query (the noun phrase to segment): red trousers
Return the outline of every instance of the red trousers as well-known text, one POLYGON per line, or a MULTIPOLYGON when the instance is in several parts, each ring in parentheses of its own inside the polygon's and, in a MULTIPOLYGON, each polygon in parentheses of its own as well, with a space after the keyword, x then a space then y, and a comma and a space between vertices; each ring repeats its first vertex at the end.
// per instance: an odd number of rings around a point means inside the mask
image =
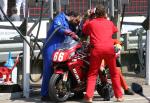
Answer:
POLYGON ((101 63, 102 60, 104 59, 109 68, 110 73, 111 77, 112 85, 114 92, 116 98, 122 97, 121 85, 120 80, 120 76, 118 70, 116 68, 116 60, 115 55, 112 50, 111 52, 110 50, 110 54, 109 51, 103 51, 99 49, 99 50, 95 48, 96 49, 91 50, 90 59, 90 67, 88 72, 87 83, 86 93, 85 98, 93 98, 94 94, 95 87, 96 81, 98 74, 101 63))
POLYGON ((120 79, 121 85, 124 90, 127 90, 129 88, 121 72, 121 71, 120 67, 117 67, 117 71, 118 70, 120 75, 120 79))

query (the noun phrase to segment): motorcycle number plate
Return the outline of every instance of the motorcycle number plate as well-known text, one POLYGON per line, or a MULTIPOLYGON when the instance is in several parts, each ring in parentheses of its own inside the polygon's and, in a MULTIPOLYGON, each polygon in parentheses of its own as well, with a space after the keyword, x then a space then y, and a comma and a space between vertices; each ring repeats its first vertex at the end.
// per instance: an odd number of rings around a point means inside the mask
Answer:
POLYGON ((63 61, 64 53, 62 52, 57 52, 54 54, 53 61, 59 61, 59 62, 63 61))

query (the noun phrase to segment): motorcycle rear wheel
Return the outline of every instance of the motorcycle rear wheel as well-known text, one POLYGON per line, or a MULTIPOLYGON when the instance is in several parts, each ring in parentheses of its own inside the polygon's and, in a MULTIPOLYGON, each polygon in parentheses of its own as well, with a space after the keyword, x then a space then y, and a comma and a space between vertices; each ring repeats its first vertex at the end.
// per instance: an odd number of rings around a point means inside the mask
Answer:
POLYGON ((104 100, 105 101, 110 101, 110 99, 114 96, 114 92, 112 88, 112 85, 109 83, 100 83, 98 84, 97 84, 96 88, 97 92, 104 100))
POLYGON ((63 81, 63 75, 59 74, 53 74, 50 80, 49 85, 49 95, 52 101, 59 102, 63 102, 67 100, 69 98, 70 94, 70 84, 69 79, 65 84, 63 81))

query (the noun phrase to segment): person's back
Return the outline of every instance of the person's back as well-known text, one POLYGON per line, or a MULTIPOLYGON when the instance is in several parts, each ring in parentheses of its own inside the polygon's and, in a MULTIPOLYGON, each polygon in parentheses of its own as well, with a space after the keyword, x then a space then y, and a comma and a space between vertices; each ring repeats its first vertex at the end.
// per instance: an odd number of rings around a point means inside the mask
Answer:
POLYGON ((97 19, 93 19, 89 24, 90 32, 91 32, 90 39, 90 43, 97 47, 97 46, 102 48, 105 47, 113 47, 113 43, 112 36, 116 31, 117 33, 117 29, 113 24, 113 23, 105 18, 95 18, 97 19))
POLYGON ((47 39, 48 39, 50 35, 54 32, 55 32, 56 29, 58 29, 58 30, 57 32, 56 30, 55 36, 53 36, 53 38, 51 42, 51 43, 55 43, 53 42, 58 43, 64 42, 63 41, 65 38, 65 36, 63 32, 64 29, 69 29, 68 20, 66 18, 66 14, 65 16, 64 12, 62 12, 58 14, 54 19, 52 23, 48 32, 46 40, 47 39), (59 29, 58 28, 61 28, 59 29))

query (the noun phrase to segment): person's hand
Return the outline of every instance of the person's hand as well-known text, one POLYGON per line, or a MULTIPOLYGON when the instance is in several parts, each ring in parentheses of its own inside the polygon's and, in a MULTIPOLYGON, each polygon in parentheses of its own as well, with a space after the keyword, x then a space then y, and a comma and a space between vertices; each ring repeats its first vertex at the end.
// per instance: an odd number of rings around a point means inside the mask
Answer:
POLYGON ((80 40, 78 36, 75 32, 71 32, 70 35, 74 40, 79 41, 80 40))
POLYGON ((114 46, 116 57, 120 57, 119 56, 121 53, 122 46, 119 44, 115 44, 114 46))
POLYGON ((94 15, 92 14, 96 14, 95 13, 96 8, 92 8, 94 9, 90 9, 87 11, 88 15, 89 16, 94 15))
POLYGON ((74 39, 78 41, 79 39, 78 35, 76 33, 69 30, 65 30, 65 34, 70 36, 74 39))
POLYGON ((115 56, 118 58, 121 53, 121 50, 119 50, 116 54, 115 52, 115 56))
POLYGON ((79 35, 73 35, 71 36, 74 40, 79 41, 81 39, 77 36, 79 35))

